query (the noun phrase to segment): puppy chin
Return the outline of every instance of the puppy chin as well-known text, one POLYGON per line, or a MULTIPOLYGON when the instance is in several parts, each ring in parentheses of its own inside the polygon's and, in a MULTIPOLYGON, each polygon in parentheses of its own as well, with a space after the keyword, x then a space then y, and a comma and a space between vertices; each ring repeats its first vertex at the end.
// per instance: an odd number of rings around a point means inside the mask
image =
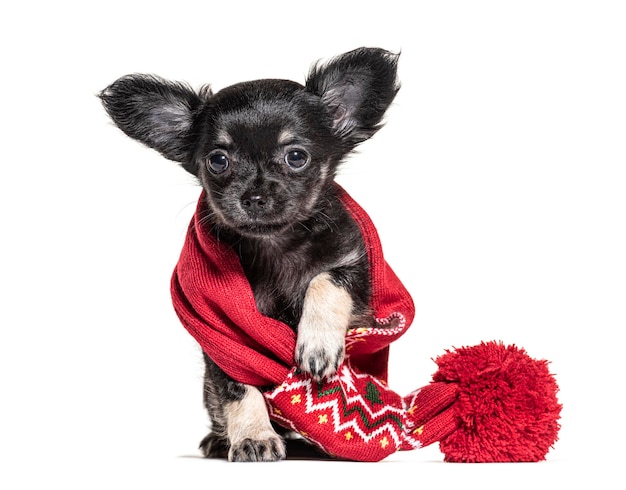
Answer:
POLYGON ((245 237, 261 239, 266 238, 272 238, 282 234, 282 233, 291 228, 291 224, 287 223, 277 224, 249 223, 250 224, 240 226, 232 229, 240 235, 245 237))
POLYGON ((293 229, 292 220, 273 220, 254 218, 250 218, 243 216, 232 217, 221 213, 221 225, 225 228, 229 229, 234 234, 242 237, 259 239, 276 237, 288 231, 293 229))

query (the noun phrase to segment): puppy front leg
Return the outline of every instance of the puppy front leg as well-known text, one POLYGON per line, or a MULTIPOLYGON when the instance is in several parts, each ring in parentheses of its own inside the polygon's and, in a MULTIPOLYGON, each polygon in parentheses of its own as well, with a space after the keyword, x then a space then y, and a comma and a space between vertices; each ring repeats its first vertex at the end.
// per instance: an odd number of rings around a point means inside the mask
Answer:
POLYGON ((245 385, 245 392, 241 400, 230 403, 224 407, 226 418, 226 424, 227 436, 230 443, 230 449, 228 455, 229 461, 277 461, 285 458, 285 446, 283 441, 272 428, 263 396, 259 390, 253 386, 245 385))
POLYGON ((295 358, 299 369, 312 375, 316 381, 335 373, 345 356, 345 336, 352 317, 353 301, 351 295, 343 288, 334 283, 331 276, 327 271, 319 274, 312 279, 305 295, 301 319, 298 325, 296 352, 295 358))
POLYGON ((286 458, 285 443, 272 427, 262 393, 256 387, 236 382, 229 377, 205 354, 204 400, 211 423, 211 431, 199 445, 205 457, 226 457, 231 461, 276 461, 286 458))

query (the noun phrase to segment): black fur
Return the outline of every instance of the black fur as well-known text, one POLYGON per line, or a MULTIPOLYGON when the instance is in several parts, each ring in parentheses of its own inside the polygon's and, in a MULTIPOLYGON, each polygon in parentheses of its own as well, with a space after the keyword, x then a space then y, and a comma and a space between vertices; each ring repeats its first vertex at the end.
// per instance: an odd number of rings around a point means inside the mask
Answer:
MULTIPOLYGON (((230 244, 237 253, 253 289, 259 310, 266 315, 279 319, 298 331, 305 295, 312 278, 327 272, 334 285, 348 292, 352 300, 351 325, 372 321, 368 307, 370 291, 367 256, 358 227, 339 202, 332 184, 338 167, 346 155, 380 128, 383 117, 399 88, 396 76, 398 56, 377 48, 361 48, 312 67, 305 86, 292 81, 267 79, 238 83, 213 94, 207 86, 196 92, 185 84, 167 81, 151 75, 132 74, 118 80, 100 93, 104 106, 114 122, 128 135, 178 162, 196 177, 206 192, 209 212, 204 218, 218 238, 230 244)), ((285 456, 281 446, 271 441, 247 440, 236 448, 230 447, 225 406, 244 399, 246 387, 230 378, 205 355, 205 401, 213 431, 200 444, 206 456, 222 456, 230 452, 229 458, 235 460, 276 460, 285 456)), ((294 355, 301 369, 318 378, 337 367, 343 355, 343 349, 319 349, 306 357, 303 345, 294 355)))

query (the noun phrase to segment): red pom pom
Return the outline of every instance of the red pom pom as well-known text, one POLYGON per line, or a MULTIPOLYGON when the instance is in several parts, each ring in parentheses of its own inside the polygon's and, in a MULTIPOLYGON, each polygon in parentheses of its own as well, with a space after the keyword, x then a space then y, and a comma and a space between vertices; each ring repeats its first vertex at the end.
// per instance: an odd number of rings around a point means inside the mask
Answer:
POLYGON ((454 462, 532 462, 542 460, 557 439, 561 407, 556 396, 558 387, 547 367, 547 361, 531 359, 523 349, 496 342, 488 342, 447 352, 435 360, 440 369, 433 375, 433 382, 457 383, 458 387, 458 398, 454 404, 455 415, 460 425, 456 430, 440 441, 440 449, 444 453, 445 461, 454 462))

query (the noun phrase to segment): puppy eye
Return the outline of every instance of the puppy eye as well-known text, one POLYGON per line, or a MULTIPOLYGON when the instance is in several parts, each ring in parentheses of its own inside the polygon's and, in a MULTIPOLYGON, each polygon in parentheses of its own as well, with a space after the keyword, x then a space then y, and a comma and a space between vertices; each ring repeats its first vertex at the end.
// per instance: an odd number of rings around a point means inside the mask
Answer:
POLYGON ((309 155, 302 150, 292 150, 287 152, 285 156, 285 161, 287 165, 293 169, 300 169, 304 167, 309 161, 309 155))
POLYGON ((229 161, 227 156, 222 153, 215 153, 208 158, 207 167, 208 165, 209 170, 216 174, 219 174, 223 172, 227 169, 229 165, 229 161))

